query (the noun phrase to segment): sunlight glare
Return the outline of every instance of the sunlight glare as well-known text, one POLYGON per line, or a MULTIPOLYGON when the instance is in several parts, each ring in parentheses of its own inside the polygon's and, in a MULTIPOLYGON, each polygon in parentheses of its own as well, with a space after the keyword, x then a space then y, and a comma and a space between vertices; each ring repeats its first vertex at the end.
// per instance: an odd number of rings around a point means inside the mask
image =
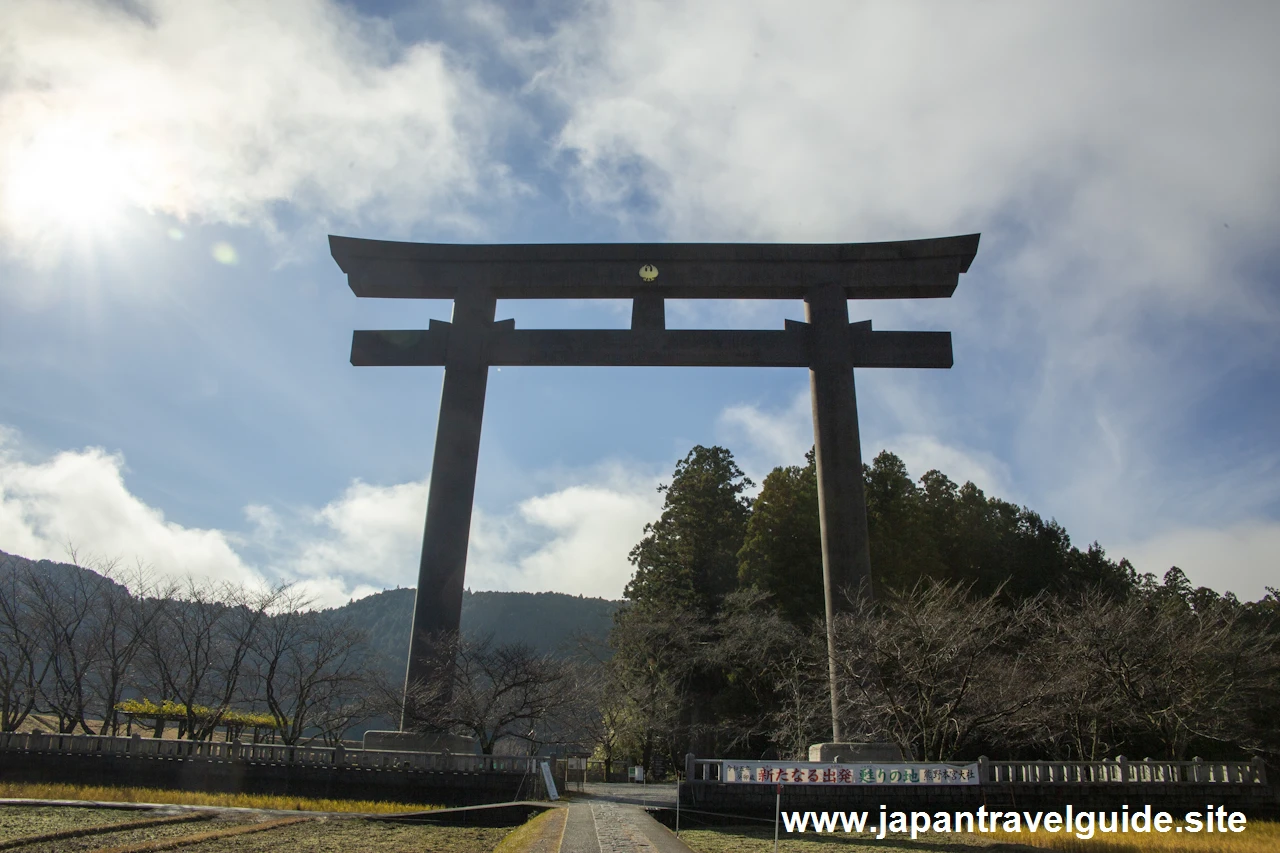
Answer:
POLYGON ((104 230, 131 202, 130 179, 134 169, 127 151, 104 134, 68 124, 45 128, 10 159, 5 192, 6 213, 11 219, 24 221, 28 228, 56 228, 82 232, 104 230))

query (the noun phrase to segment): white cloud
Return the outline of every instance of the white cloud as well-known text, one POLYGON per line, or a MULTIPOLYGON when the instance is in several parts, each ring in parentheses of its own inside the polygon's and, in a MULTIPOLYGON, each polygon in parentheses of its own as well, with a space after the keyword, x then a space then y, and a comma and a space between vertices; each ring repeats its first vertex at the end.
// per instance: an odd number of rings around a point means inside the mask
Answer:
MULTIPOLYGON (((392 586, 415 584, 426 498, 426 481, 384 486, 355 482, 321 509, 283 512, 259 504, 246 507, 249 533, 182 527, 131 493, 125 482, 125 459, 98 448, 60 452, 40 461, 25 456, 16 432, 0 428, 0 550, 36 559, 65 560, 68 543, 85 555, 140 560, 169 575, 233 581, 258 586, 283 580, 297 582, 320 605, 334 605, 392 586), (259 568, 242 556, 257 549, 265 555, 259 568)), ((662 508, 657 478, 613 463, 576 473, 578 483, 524 499, 509 512, 494 514, 476 510, 469 553, 468 584, 471 588, 562 592, 617 598, 632 574, 627 554, 662 508)), ((1276 554, 1280 553, 1280 524, 1258 521, 1235 525, 1176 529, 1108 549, 1115 556, 1128 556, 1140 570, 1162 574, 1170 565, 1180 565, 1194 582, 1251 599, 1265 595, 1264 585, 1277 583, 1276 554)), ((921 435, 902 435, 886 445, 901 456, 914 477, 935 466, 957 481, 970 480, 1001 497, 1007 476, 998 460, 921 435)), ((743 406, 733 410, 742 423, 784 424, 795 412, 766 412, 743 406)), ((764 450, 774 441, 765 430, 764 450)))
MULTIPOLYGON (((96 448, 61 452, 44 461, 24 458, 18 433, 0 429, 0 550, 35 559, 66 560, 68 543, 85 555, 141 560, 167 575, 226 580, 260 586, 270 582, 294 581, 320 605, 334 605, 390 587, 416 585, 427 492, 426 480, 383 486, 354 481, 342 494, 319 509, 279 509, 257 504, 245 507, 248 532, 188 528, 171 522, 128 490, 124 457, 96 448), (259 566, 244 555, 261 554, 259 566)), ((632 571, 626 555, 661 509, 656 480, 618 465, 604 464, 574 476, 579 483, 530 497, 503 514, 475 511, 469 555, 468 586, 480 589, 551 591, 618 598, 632 571)))
POLYGON ((657 481, 614 466, 587 484, 568 487, 521 501, 515 516, 506 518, 504 525, 481 524, 473 528, 470 575, 472 585, 483 584, 497 588, 537 591, 552 590, 619 599, 634 570, 626 556, 641 539, 645 525, 660 516, 662 502, 657 481))
POLYGON ((961 448, 946 443, 933 435, 905 434, 886 439, 883 444, 902 459, 911 475, 917 479, 929 470, 939 470, 957 483, 973 482, 989 496, 1017 502, 1011 491, 1007 469, 1001 461, 989 453, 961 448))
POLYGON ((129 4, 82 0, 10 0, 0 6, 0 46, 7 67, 0 81, 0 188, 8 186, 0 210, 0 236, 11 252, 38 261, 60 247, 67 218, 89 202, 109 208, 136 207, 206 222, 277 227, 278 204, 323 221, 369 218, 393 229, 424 221, 472 231, 479 226, 466 210, 475 199, 519 189, 489 151, 504 108, 437 42, 400 46, 389 24, 368 18, 333 0, 281 0, 265 3, 206 0, 142 0, 129 4), (36 175, 44 184, 22 189, 36 175))
MULTIPOLYGON (((577 483, 525 498, 505 512, 491 512, 478 507, 473 511, 466 581, 469 588, 523 591, 554 591, 618 599, 632 571, 626 555, 641 536, 644 525, 660 513, 661 499, 656 490, 657 482, 617 465, 603 465, 573 475, 577 483)), ((356 481, 339 497, 308 516, 295 517, 287 544, 273 549, 272 565, 287 577, 299 579, 326 601, 359 595, 390 586, 416 586, 427 497, 427 480, 382 487, 356 481)))
POLYGON ((1186 528, 1169 530, 1151 538, 1112 549, 1112 556, 1127 556, 1138 571, 1154 573, 1160 579, 1171 566, 1179 566, 1194 585, 1209 587, 1220 592, 1231 591, 1243 600, 1256 600, 1266 595, 1266 586, 1280 587, 1280 524, 1267 521, 1251 521, 1224 528, 1186 528))
MULTIPOLYGON (((557 142, 581 200, 603 212, 647 210, 646 224, 673 240, 847 241, 888 240, 983 231, 982 249, 953 299, 942 304, 862 305, 887 327, 953 329, 958 363, 944 387, 895 373, 858 384, 864 436, 884 435, 883 444, 1004 489, 1086 538, 1128 542, 1192 520, 1213 493, 1232 497, 1211 510, 1211 526, 1269 513, 1275 499, 1273 444, 1250 424, 1249 439, 1193 433, 1183 425, 1194 422, 1241 370, 1273 362, 1280 317, 1265 267, 1280 223, 1280 102, 1270 95, 1280 64, 1270 36, 1280 25, 1280 5, 1259 3, 1222 8, 1190 3, 988 3, 981 6, 898 3, 637 0, 626 4, 595 4, 560 28, 535 88, 558 101, 568 116, 557 142), (913 436, 958 449, 942 455, 913 436)), ((747 408, 729 413, 725 424, 772 453, 804 444, 799 416, 781 421, 747 408)))
POLYGON ((288 577, 302 579, 318 589, 330 589, 337 580, 352 590, 346 597, 354 597, 391 586, 415 586, 421 545, 427 493, 426 481, 381 486, 355 481, 337 498, 316 511, 298 513, 292 519, 284 551, 277 547, 272 563, 288 577))
MULTIPOLYGON (((732 405, 721 414, 720 425, 728 434, 737 449, 739 461, 758 484, 773 467, 802 464, 804 455, 814 445, 809 394, 797 395, 788 408, 772 410, 748 404, 732 405)), ((864 430, 862 437, 863 462, 868 465, 881 450, 888 450, 901 458, 912 476, 917 478, 932 469, 938 469, 958 483, 972 481, 990 495, 1012 500, 1010 476, 1006 466, 991 453, 951 445, 934 435, 906 432, 877 437, 864 430)))
MULTIPOLYGON (((1280 219, 1280 162, 1270 141, 1280 135, 1280 110, 1267 95, 1280 67, 1267 35, 1280 25, 1280 6, 1261 4, 1222 10, 1195 4, 985 4, 979 9, 923 3, 779 3, 722 0, 696 4, 644 0, 626 4, 597 4, 563 26, 537 86, 559 100, 569 115, 558 140, 582 196, 606 214, 637 195, 648 200, 651 225, 676 240, 721 239, 804 241, 887 240, 984 231, 978 262, 945 313, 945 327, 975 330, 967 342, 989 351, 1033 355, 1048 389, 1029 418, 1059 420, 1076 392, 1126 399, 1133 390, 1152 410, 1187 388, 1149 379, 1182 350, 1171 334, 1133 335, 1133 325, 1195 317, 1205 323, 1235 321, 1236 345, 1268 346, 1279 317, 1241 267, 1267 247, 1280 219)), ((876 305, 878 316, 910 310, 876 305)))
POLYGON ((144 503, 129 491, 124 481, 124 457, 98 448, 62 452, 42 461, 28 461, 21 456, 17 434, 11 430, 0 430, 0 549, 33 559, 66 560, 68 544, 84 555, 141 560, 164 573, 261 586, 263 576, 239 557, 225 531, 191 528, 166 521, 163 512, 144 503))
POLYGON ((727 436, 740 464, 758 484, 776 466, 804 465, 805 455, 814 443, 809 393, 795 396, 791 405, 782 410, 771 410, 750 404, 736 404, 725 409, 719 419, 719 427, 727 436))
MULTIPOLYGON (((431 41, 402 46, 389 26, 329 0, 248 3, 147 0, 128 6, 79 0, 15 0, 0 6, 0 47, 7 61, 0 89, 0 176, 37 148, 82 138, 132 204, 203 221, 273 225, 277 205, 314 218, 376 218, 392 229, 427 220, 466 228, 476 198, 521 190, 494 157, 494 138, 518 98, 551 98, 547 124, 565 116, 554 145, 579 200, 670 239, 872 240, 984 231, 979 257, 954 299, 935 305, 874 305, 876 320, 927 317, 927 327, 954 329, 958 361, 944 396, 897 372, 858 382, 865 452, 893 448, 916 474, 933 466, 1061 519, 1079 538, 1148 543, 1197 523, 1222 532, 1275 506, 1276 459, 1271 440, 1178 433, 1238 368, 1274 362, 1278 316, 1257 263, 1280 224, 1280 109, 1271 91, 1280 63, 1272 44, 1280 7, 1264 3, 1221 9, 1208 4, 988 3, 980 7, 890 3, 642 0, 584 4, 549 37, 511 30, 496 4, 469 7, 530 85, 506 102, 488 92, 467 69, 470 61, 431 41)), ((655 496, 589 472, 496 514, 476 514, 472 577, 531 584, 559 574, 584 584, 625 577, 624 555, 655 496)), ((272 565, 318 585, 413 583, 425 485, 355 485, 320 510, 250 509, 251 534, 180 530, 184 541, 261 547, 272 565)), ((719 420, 755 480, 775 464, 797 464, 812 441, 807 397, 780 411, 740 404, 719 420)), ((33 548, 62 546, 53 491, 6 510, 4 534, 33 548)), ((0 238, 26 251, 43 246, 42 222, 0 213, 0 238)), ((103 451, 83 451, 60 462, 116 477, 122 462, 103 451)), ((720 304, 716 323, 755 325, 771 308, 720 304)), ((128 521, 148 531, 173 526, 139 502, 128 521)), ((671 305, 672 322, 701 325, 701 307, 671 305)), ((111 501, 136 500, 120 485, 111 501)))
MULTIPOLYGON (((1270 141, 1278 128, 1277 110, 1258 104, 1280 64, 1266 46, 1278 13, 1273 5, 1240 6, 1229 15, 1200 4, 985 4, 980 10, 923 3, 778 3, 723 0, 692 5, 658 0, 621 4, 598 4, 561 28, 557 60, 537 81, 570 110, 559 143, 576 164, 583 194, 610 204, 634 192, 649 193, 663 229, 682 238, 885 239, 963 232, 1001 212, 1019 218, 1038 249, 1069 247, 1074 263, 1142 270, 1160 290, 1203 280, 1210 246, 1226 246, 1220 215, 1261 236, 1260 217, 1276 215, 1273 189, 1280 175, 1270 141), (1210 221, 1215 229, 1186 241, 1210 221)), ((1113 282, 1081 281, 1092 292, 1106 292, 1113 282)), ((1035 252, 1043 270, 1060 256, 1035 252)))

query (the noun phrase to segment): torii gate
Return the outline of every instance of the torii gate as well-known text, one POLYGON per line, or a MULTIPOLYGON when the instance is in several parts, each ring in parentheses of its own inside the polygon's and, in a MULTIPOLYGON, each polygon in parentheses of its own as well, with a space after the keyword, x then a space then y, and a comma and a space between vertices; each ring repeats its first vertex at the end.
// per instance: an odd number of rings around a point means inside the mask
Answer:
POLYGON ((330 236, 331 252, 357 297, 453 299, 452 322, 432 320, 426 331, 354 331, 351 358, 354 366, 441 366, 445 368, 406 678, 406 689, 433 677, 426 651, 433 637, 458 632, 488 369, 492 366, 755 366, 809 368, 816 454, 834 742, 840 740, 835 681, 833 618, 850 595, 869 589, 870 561, 853 367, 951 368, 953 360, 950 332, 872 331, 870 321, 849 323, 847 299, 949 298, 976 255, 979 234, 936 239, 856 244, 581 244, 465 245, 392 242, 330 236), (665 299, 804 299, 805 323, 787 320, 782 331, 666 330, 665 299), (512 320, 494 321, 497 299, 631 298, 633 305, 631 330, 521 330, 512 320))

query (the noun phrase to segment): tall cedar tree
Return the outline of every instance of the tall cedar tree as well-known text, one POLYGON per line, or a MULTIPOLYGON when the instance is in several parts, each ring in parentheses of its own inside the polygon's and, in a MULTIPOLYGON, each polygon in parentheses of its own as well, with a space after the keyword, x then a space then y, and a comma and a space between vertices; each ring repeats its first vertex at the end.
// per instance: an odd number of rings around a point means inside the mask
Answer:
POLYGON ((754 484, 742 473, 727 448, 696 446, 676 466, 671 484, 658 487, 666 495, 661 519, 645 526, 643 540, 628 554, 637 571, 625 590, 625 596, 635 604, 689 609, 708 615, 716 613, 724 597, 736 588, 738 576, 738 553, 742 546, 750 511, 750 501, 742 493, 754 484))
POLYGON ((661 518, 645 527, 643 540, 628 555, 637 571, 624 591, 632 606, 623 608, 615 619, 614 640, 617 660, 637 663, 627 668, 624 680, 630 692, 660 684, 670 710, 660 725, 655 718, 643 722, 645 761, 652 761, 662 739, 666 746, 660 751, 673 758, 690 751, 710 755, 716 748, 715 698, 724 687, 724 672, 704 659, 706 640, 701 637, 718 613, 726 596, 738 586, 738 557, 750 512, 750 501, 742 493, 753 485, 738 467, 727 448, 698 446, 677 464, 670 484, 659 488, 666 495, 661 518), (668 625, 669 629, 654 633, 638 627, 668 625), (695 626, 691 634, 675 629, 677 625, 695 626), (678 647, 682 650, 673 660, 666 654, 678 647))
POLYGON ((739 578, 742 587, 754 587, 766 593, 793 625, 807 625, 824 613, 821 543, 815 458, 812 449, 806 456, 808 465, 775 468, 765 479, 753 506, 742 549, 739 554, 739 578))

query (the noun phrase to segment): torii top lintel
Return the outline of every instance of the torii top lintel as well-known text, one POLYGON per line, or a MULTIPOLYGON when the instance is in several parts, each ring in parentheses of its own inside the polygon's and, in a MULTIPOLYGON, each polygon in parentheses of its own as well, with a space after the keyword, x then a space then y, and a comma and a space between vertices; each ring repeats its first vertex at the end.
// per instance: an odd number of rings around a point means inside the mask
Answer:
POLYGON ((478 245, 397 242, 330 236, 331 253, 358 297, 452 299, 461 291, 484 286, 498 299, 571 298, 630 298, 648 296, 677 299, 800 299, 819 285, 838 283, 850 299, 949 298, 976 255, 979 234, 894 242, 831 244, 664 243, 652 244, 500 244, 478 245), (643 281, 638 270, 647 264, 658 269, 653 281, 643 281))

